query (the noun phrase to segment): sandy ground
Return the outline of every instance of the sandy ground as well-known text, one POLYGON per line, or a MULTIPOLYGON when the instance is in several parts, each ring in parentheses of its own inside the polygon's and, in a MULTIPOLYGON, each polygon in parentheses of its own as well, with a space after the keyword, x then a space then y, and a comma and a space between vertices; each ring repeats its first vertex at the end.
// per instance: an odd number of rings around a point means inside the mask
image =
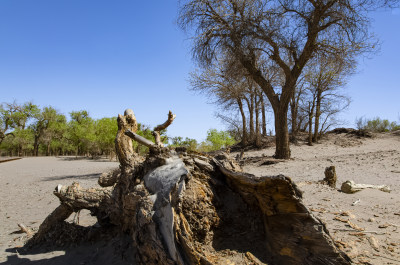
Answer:
MULTIPOLYGON (((303 201, 317 217, 323 220, 337 244, 358 264, 400 264, 400 134, 379 134, 372 139, 361 139, 342 135, 332 135, 312 147, 302 144, 291 146, 292 160, 270 165, 262 165, 274 152, 274 147, 257 151, 246 152, 245 157, 248 162, 244 167, 245 171, 261 176, 268 176, 283 174, 292 178, 303 192, 303 201), (392 190, 390 193, 372 189, 364 190, 354 194, 346 194, 339 191, 341 183, 347 180, 353 180, 357 183, 389 185, 392 190), (335 165, 338 178, 336 189, 318 183, 324 176, 325 167, 335 165)), ((103 172, 119 166, 116 162, 109 162, 105 160, 96 160, 67 158, 41 157, 39 158, 30 158, 0 163, 0 185, 2 189, 0 196, 0 264, 87 264, 84 260, 88 251, 99 252, 99 246, 80 247, 75 249, 50 250, 28 255, 17 254, 18 249, 24 242, 25 234, 18 233, 18 223, 22 223, 35 230, 49 213, 59 205, 58 200, 52 193, 57 184, 69 185, 76 180, 84 187, 96 186, 98 177, 103 172)), ((80 225, 91 225, 96 221, 89 217, 87 213, 81 213, 80 225)), ((102 263, 95 263, 92 258, 89 264, 115 264, 110 260, 106 260, 107 254, 100 255, 95 253, 97 258, 103 258, 102 263)))
MULTIPOLYGON (((38 261, 34 264, 60 264, 64 263, 51 258, 66 254, 65 251, 54 251, 25 256, 17 256, 15 247, 23 246, 25 234, 18 233, 19 228, 17 224, 22 223, 33 229, 37 229, 40 224, 59 204, 59 200, 52 193, 55 188, 58 184, 69 185, 74 181, 78 181, 82 187, 88 188, 97 185, 97 180, 102 172, 118 167, 119 163, 105 160, 95 160, 71 157, 39 157, 37 158, 25 158, 8 162, 0 163, 0 186, 2 190, 0 194, 0 263, 9 264, 33 264, 28 261, 38 261)), ((94 222, 93 218, 89 217, 88 213, 81 213, 80 225, 88 225, 94 222)), ((80 263, 70 263, 65 259, 64 264, 82 264, 80 263)))
MULTIPOLYGON (((356 264, 400 264, 400 134, 388 133, 376 135, 373 139, 350 137, 344 134, 336 135, 330 135, 318 144, 311 146, 304 144, 291 146, 292 156, 291 160, 271 165, 259 166, 264 162, 249 163, 244 167, 244 171, 260 176, 267 176, 281 174, 291 177, 303 192, 303 200, 310 210, 325 223, 332 236, 339 246, 353 259, 356 264), (389 193, 373 189, 366 189, 353 194, 346 194, 339 191, 342 183, 347 180, 352 180, 357 183, 383 185, 388 185, 393 190, 389 193), (323 179, 325 168, 333 165, 336 167, 337 179, 336 189, 317 183, 323 179)), ((249 160, 254 157, 271 156, 274 152, 273 148, 245 153, 249 160)))

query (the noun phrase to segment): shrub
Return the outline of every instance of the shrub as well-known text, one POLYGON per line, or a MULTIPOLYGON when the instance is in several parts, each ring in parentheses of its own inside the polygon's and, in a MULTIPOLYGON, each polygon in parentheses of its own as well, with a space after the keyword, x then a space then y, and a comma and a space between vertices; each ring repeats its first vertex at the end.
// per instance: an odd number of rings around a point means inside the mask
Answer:
POLYGON ((357 118, 356 121, 356 125, 357 129, 361 129, 368 130, 374 132, 383 132, 396 130, 400 129, 400 125, 396 124, 396 122, 390 122, 389 120, 385 119, 381 119, 377 116, 376 118, 368 120, 363 118, 357 118))

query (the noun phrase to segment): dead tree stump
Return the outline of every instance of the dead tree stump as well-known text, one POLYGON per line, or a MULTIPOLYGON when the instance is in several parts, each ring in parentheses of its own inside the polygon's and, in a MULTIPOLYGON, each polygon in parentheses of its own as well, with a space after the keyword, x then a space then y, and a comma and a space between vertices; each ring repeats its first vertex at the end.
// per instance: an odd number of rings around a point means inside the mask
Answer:
MULTIPOLYGON (((31 242, 37 244, 46 240, 57 242, 55 229, 65 229, 60 225, 71 213, 87 208, 97 218, 102 230, 89 229, 92 232, 118 231, 115 236, 122 234, 129 238, 129 248, 123 248, 134 258, 125 263, 153 265, 176 264, 294 264, 350 264, 350 259, 336 247, 324 224, 310 212, 302 202, 302 193, 290 179, 284 176, 258 177, 242 172, 241 167, 225 153, 221 152, 213 156, 194 152, 186 152, 185 148, 170 149, 160 146, 161 141, 155 132, 156 143, 140 137, 135 132, 136 121, 132 112, 126 111, 124 116, 119 115, 118 119, 119 129, 116 141, 116 147, 121 165, 121 170, 102 175, 104 186, 114 183, 109 187, 84 189, 77 183, 67 186, 59 185, 53 193, 60 199, 60 205, 42 224, 31 242), (130 150, 130 144, 125 135, 148 146, 151 150, 143 162, 133 162, 130 150)), ((165 126, 156 126, 163 129, 172 123, 174 116, 170 112, 165 126)))
POLYGON ((335 188, 336 188, 337 174, 336 176, 335 166, 325 167, 325 179, 324 177, 323 182, 330 186, 330 187, 335 188))

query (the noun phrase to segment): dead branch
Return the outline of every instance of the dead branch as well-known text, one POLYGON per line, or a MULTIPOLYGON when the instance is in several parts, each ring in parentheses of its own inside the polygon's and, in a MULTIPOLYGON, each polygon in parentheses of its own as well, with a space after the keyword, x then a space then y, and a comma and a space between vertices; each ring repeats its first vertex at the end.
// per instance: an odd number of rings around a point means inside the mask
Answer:
POLYGON ((163 144, 160 137, 160 131, 165 129, 170 125, 171 125, 176 116, 176 115, 169 111, 168 116, 168 117, 167 121, 162 124, 155 127, 152 133, 155 138, 155 142, 157 146, 162 147, 163 147, 163 144))
POLYGON ((111 189, 107 188, 97 188, 83 189, 76 181, 70 186, 66 186, 58 185, 54 193, 60 200, 62 204, 66 204, 75 212, 83 209, 87 209, 89 210, 100 207, 101 203, 111 197, 111 189))
POLYGON ((22 223, 18 224, 18 225, 20 228, 22 232, 26 233, 29 238, 32 234, 32 231, 28 228, 22 223))
POLYGON ((125 133, 125 135, 136 141, 141 144, 146 146, 150 148, 154 148, 158 146, 151 141, 135 133, 130 130, 126 130, 125 133))

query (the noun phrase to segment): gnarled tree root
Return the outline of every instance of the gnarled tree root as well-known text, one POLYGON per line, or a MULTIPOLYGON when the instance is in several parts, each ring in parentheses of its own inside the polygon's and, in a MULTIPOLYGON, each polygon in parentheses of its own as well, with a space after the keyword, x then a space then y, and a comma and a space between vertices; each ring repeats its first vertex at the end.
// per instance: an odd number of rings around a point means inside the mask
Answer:
POLYGON ((337 249, 323 223, 312 214, 302 203, 302 194, 295 184, 287 177, 281 175, 273 177, 258 177, 242 172, 240 166, 225 153, 220 153, 212 157, 198 153, 187 153, 183 147, 172 150, 162 147, 159 132, 171 124, 175 116, 169 113, 167 122, 155 128, 156 143, 147 140, 142 142, 150 147, 150 152, 143 163, 134 158, 130 137, 135 138, 136 120, 131 110, 127 110, 124 116, 118 116, 119 130, 115 141, 121 169, 101 176, 99 182, 103 188, 84 189, 75 183, 68 187, 59 185, 54 193, 60 199, 61 203, 44 221, 31 241, 34 245, 51 237, 46 236, 58 229, 67 229, 64 221, 74 212, 88 208, 104 229, 99 231, 117 230, 122 234, 130 238, 130 248, 126 250, 133 256, 135 264, 157 265, 170 264, 343 264, 350 264, 350 260, 344 253, 337 249))
POLYGON ((301 200, 301 193, 296 186, 289 178, 282 176, 260 178, 240 171, 234 161, 228 159, 228 155, 218 155, 216 159, 196 154, 178 153, 172 151, 169 157, 159 157, 156 164, 150 157, 141 166, 143 170, 135 178, 141 181, 124 192, 116 192, 116 188, 83 189, 76 183, 68 187, 59 187, 55 194, 60 198, 61 204, 43 223, 35 237, 40 237, 53 225, 65 219, 74 211, 87 208, 100 218, 120 227, 120 230, 130 235, 136 262, 140 264, 225 264, 231 262, 239 264, 350 264, 347 256, 336 248, 323 223, 315 217, 304 205, 301 200))

